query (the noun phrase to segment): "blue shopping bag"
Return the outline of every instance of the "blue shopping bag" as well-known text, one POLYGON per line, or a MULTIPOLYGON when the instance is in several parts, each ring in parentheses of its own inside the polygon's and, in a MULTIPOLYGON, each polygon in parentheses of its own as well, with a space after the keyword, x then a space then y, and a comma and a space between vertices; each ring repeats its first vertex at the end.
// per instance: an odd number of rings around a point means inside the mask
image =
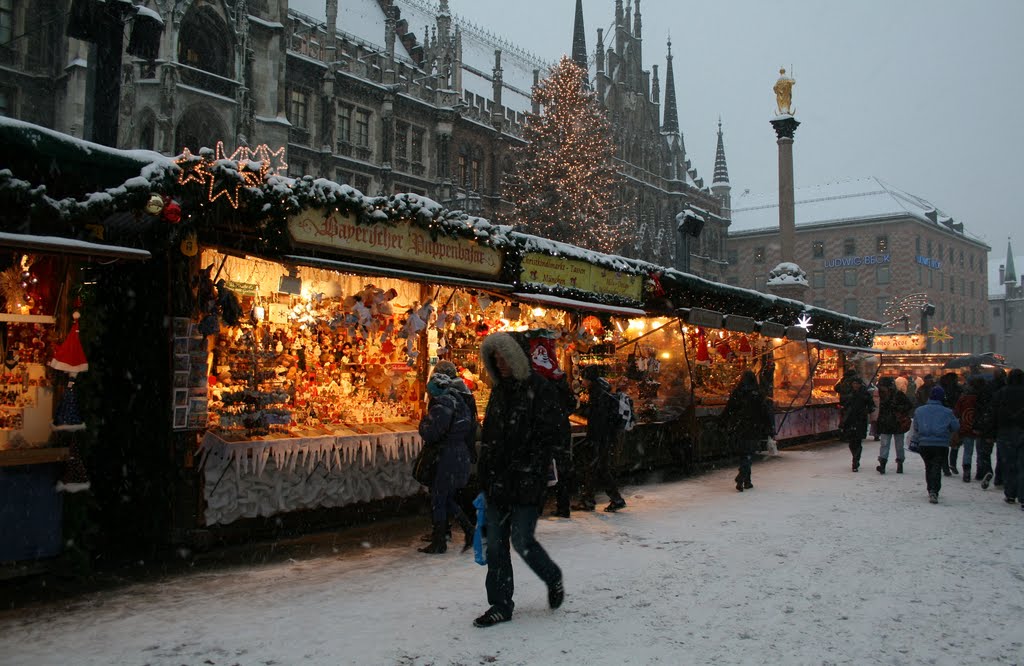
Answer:
POLYGON ((473 502, 473 506, 477 509, 477 519, 475 531, 473 539, 474 557, 475 562, 481 565, 487 565, 486 554, 486 538, 485 534, 486 518, 486 501, 484 493, 480 492, 473 502))

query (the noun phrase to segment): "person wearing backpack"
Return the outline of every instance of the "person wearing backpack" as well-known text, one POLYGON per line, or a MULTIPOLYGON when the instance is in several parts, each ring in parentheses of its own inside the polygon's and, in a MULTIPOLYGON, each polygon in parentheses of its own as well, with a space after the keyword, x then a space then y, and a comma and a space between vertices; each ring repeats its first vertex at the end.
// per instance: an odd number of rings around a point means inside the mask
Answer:
POLYGON ((748 370, 743 372, 737 384, 731 393, 725 408, 719 417, 723 432, 727 432, 733 440, 739 443, 741 458, 738 473, 735 479, 736 490, 740 492, 753 488, 751 477, 752 455, 759 447, 761 440, 772 435, 774 428, 773 420, 767 403, 759 388, 757 379, 754 373, 748 370))
POLYGON ((586 437, 589 448, 589 458, 585 463, 581 489, 580 510, 591 511, 596 507, 595 486, 599 485, 603 487, 611 502, 604 508, 605 512, 615 512, 625 507, 626 503, 619 490, 611 468, 611 458, 620 433, 624 425, 619 415, 619 400, 611 392, 610 384, 600 373, 599 367, 589 366, 583 370, 583 383, 589 396, 589 400, 584 410, 587 420, 587 428, 586 437))

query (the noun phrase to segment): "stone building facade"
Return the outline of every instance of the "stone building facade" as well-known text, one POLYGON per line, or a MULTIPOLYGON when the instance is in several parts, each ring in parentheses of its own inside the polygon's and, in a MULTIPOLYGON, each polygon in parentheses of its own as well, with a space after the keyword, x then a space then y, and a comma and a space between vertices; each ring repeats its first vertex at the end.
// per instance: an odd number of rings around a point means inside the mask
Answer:
MULTIPOLYGON (((941 343, 929 342, 930 352, 980 352, 988 350, 989 340, 987 256, 989 245, 965 232, 964 226, 925 201, 873 178, 795 189, 796 236, 795 261, 808 273, 807 303, 880 322, 896 330, 920 328, 923 323, 927 331, 946 328, 953 339, 941 343), (922 320, 921 308, 910 307, 905 322, 885 313, 889 306, 921 293, 936 311, 922 320)), ((729 265, 727 283, 764 292, 767 272, 780 261, 777 194, 745 197, 735 200, 727 253, 729 265)))
MULTIPOLYGON (((367 194, 414 192, 498 221, 512 222, 510 204, 502 198, 502 176, 514 166, 511 154, 532 105, 529 92, 548 64, 484 29, 452 16, 447 1, 415 0, 146 0, 143 6, 165 22, 157 58, 151 62, 123 54, 117 144, 174 154, 223 141, 227 149, 246 144, 286 145, 290 176, 314 175, 350 184, 367 194)), ((689 207, 706 221, 701 235, 688 243, 692 271, 710 278, 722 278, 729 185, 721 136, 713 184, 707 187, 686 155, 676 107, 671 52, 667 55, 664 114, 657 73, 643 69, 641 2, 625 9, 615 0, 615 30, 606 49, 601 30, 593 57, 586 52, 581 5, 574 28, 595 88, 613 124, 623 185, 619 194, 621 223, 634 228, 635 242, 621 253, 671 265, 681 262, 676 216, 689 207)), ((0 0, 0 112, 83 138, 93 137, 95 46, 67 36, 68 0, 0 0)))
POLYGON ((988 296, 988 303, 990 311, 991 333, 986 351, 992 351, 1005 357, 1007 363, 1015 367, 1024 367, 1024 275, 1018 275, 1011 245, 1008 241, 1006 262, 999 265, 998 284, 991 285, 993 289, 999 289, 1003 293, 993 293, 988 296))

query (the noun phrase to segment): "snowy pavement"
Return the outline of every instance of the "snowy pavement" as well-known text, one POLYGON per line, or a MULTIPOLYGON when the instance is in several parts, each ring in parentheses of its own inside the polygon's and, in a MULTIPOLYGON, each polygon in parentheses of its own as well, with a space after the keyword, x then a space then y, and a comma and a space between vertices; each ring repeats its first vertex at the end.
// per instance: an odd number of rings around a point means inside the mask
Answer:
POLYGON ((736 493, 730 469, 676 482, 625 488, 629 508, 619 514, 574 514, 572 520, 542 519, 537 536, 566 574, 566 602, 559 611, 548 610, 544 586, 515 555, 517 609, 513 621, 483 630, 470 626, 473 618, 485 610, 484 572, 468 552, 431 556, 417 553, 412 538, 405 547, 367 548, 361 552, 184 576, 85 596, 52 605, 0 612, 0 661, 4 664, 260 665, 603 664, 1024 664, 1024 511, 1003 502, 1001 491, 946 477, 938 506, 927 503, 921 458, 910 456, 905 475, 874 472, 874 442, 866 442, 862 472, 850 473, 848 452, 840 444, 804 451, 787 451, 754 465, 754 490, 736 493))

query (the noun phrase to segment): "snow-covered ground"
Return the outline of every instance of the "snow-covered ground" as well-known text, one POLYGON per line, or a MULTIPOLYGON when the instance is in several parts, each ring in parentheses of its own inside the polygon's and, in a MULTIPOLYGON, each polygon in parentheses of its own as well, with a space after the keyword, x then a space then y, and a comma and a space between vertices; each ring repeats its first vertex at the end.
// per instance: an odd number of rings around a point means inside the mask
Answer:
POLYGON ((561 610, 548 610, 544 586, 515 555, 517 609, 513 621, 483 630, 471 626, 472 619, 485 610, 484 572, 468 554, 423 555, 413 551, 418 542, 283 563, 195 574, 40 607, 0 612, 0 662, 7 664, 217 664, 405 664, 1024 664, 1024 511, 1003 502, 1001 491, 946 478, 939 505, 927 503, 921 459, 909 457, 907 475, 874 472, 874 442, 866 442, 862 472, 851 474, 846 448, 837 444, 806 451, 788 451, 754 465, 754 489, 737 494, 728 469, 677 482, 627 488, 628 509, 618 514, 574 514, 572 521, 542 519, 537 535, 565 572, 567 597, 561 610))

